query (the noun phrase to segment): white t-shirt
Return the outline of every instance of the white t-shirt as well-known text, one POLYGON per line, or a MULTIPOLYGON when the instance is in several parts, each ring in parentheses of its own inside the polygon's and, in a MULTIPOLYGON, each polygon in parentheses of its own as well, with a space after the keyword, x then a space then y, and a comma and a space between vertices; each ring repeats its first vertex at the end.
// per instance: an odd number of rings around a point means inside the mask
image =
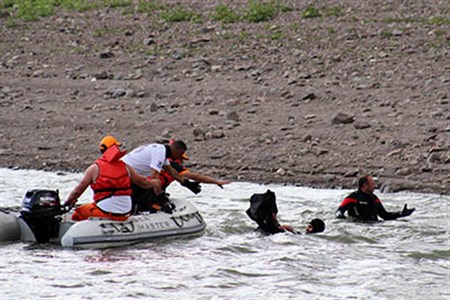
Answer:
POLYGON ((125 155, 122 159, 125 163, 135 169, 137 173, 143 176, 150 176, 152 168, 158 172, 161 172, 163 165, 170 165, 170 162, 166 158, 166 150, 164 145, 160 144, 147 144, 149 145, 144 145, 137 148, 125 155))
POLYGON ((130 212, 132 207, 132 203, 131 196, 124 195, 120 195, 118 196, 112 196, 108 198, 106 198, 96 203, 97 206, 102 210, 106 212, 121 214, 126 214, 130 212))

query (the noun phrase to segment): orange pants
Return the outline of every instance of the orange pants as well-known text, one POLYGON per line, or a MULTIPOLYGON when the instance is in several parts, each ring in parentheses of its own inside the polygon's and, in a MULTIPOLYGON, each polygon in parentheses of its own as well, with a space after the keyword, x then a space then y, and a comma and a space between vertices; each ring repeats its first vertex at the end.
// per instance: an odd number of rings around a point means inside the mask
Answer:
POLYGON ((121 216, 110 214, 112 213, 106 213, 102 211, 98 208, 94 202, 91 203, 82 205, 75 209, 75 210, 72 216, 72 220, 76 221, 80 221, 85 220, 91 217, 100 218, 105 218, 117 221, 124 221, 128 219, 128 215, 121 216))

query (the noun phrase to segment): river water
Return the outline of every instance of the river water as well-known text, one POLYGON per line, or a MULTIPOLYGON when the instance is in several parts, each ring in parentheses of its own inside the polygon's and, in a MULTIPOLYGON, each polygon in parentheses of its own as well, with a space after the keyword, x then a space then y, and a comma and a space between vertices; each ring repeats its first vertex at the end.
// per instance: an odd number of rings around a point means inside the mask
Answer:
MULTIPOLYGON (((169 191, 173 197, 186 197, 198 207, 208 227, 202 236, 193 238, 176 238, 142 243, 127 247, 98 250, 71 250, 52 245, 31 245, 24 243, 0 243, 0 299, 40 299, 44 298, 65 299, 132 299, 136 298, 155 299, 450 299, 449 196, 411 193, 379 194, 387 210, 400 210, 405 202, 410 207, 416 207, 416 211, 408 218, 369 225, 334 219, 334 211, 350 190, 325 190, 290 186, 268 185, 241 182, 228 185, 222 190, 216 186, 205 185, 198 196, 174 183, 169 191), (280 221, 301 231, 310 218, 319 217, 326 221, 325 233, 313 235, 294 235, 285 233, 264 237, 254 230, 256 225, 246 216, 245 211, 249 206, 249 197, 254 193, 264 193, 268 188, 276 193, 280 221)), ((26 190, 34 188, 59 189, 63 200, 81 178, 81 174, 59 174, 51 172, 0 169, 0 207, 19 206, 26 190)), ((91 193, 86 191, 79 203, 90 202, 91 193)))

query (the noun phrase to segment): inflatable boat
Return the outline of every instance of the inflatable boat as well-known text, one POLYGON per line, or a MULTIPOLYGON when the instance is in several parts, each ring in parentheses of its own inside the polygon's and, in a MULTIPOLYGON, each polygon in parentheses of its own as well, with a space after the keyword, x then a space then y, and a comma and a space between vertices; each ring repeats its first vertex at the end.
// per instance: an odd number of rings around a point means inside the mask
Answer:
POLYGON ((71 220, 72 210, 66 211, 60 205, 58 191, 48 190, 33 190, 26 193, 20 210, 15 210, 0 209, 0 242, 13 241, 18 241, 40 243, 55 243, 65 247, 95 249, 127 245, 159 238, 176 236, 197 235, 202 234, 206 225, 197 208, 190 202, 180 199, 170 199, 173 206, 171 213, 160 211, 153 213, 146 212, 131 216, 125 221, 114 221, 107 219, 92 218, 84 221, 75 222, 71 220))

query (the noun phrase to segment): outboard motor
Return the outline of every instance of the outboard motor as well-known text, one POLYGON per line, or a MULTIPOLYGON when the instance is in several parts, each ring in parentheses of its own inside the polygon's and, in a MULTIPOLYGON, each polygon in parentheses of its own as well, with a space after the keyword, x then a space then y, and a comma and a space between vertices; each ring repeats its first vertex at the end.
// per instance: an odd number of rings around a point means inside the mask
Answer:
POLYGON ((41 243, 48 242, 51 237, 55 237, 58 235, 60 222, 61 220, 60 216, 62 213, 60 202, 59 191, 34 189, 34 190, 27 191, 24 197, 20 213, 22 218, 30 228, 34 235, 37 242, 41 243))

